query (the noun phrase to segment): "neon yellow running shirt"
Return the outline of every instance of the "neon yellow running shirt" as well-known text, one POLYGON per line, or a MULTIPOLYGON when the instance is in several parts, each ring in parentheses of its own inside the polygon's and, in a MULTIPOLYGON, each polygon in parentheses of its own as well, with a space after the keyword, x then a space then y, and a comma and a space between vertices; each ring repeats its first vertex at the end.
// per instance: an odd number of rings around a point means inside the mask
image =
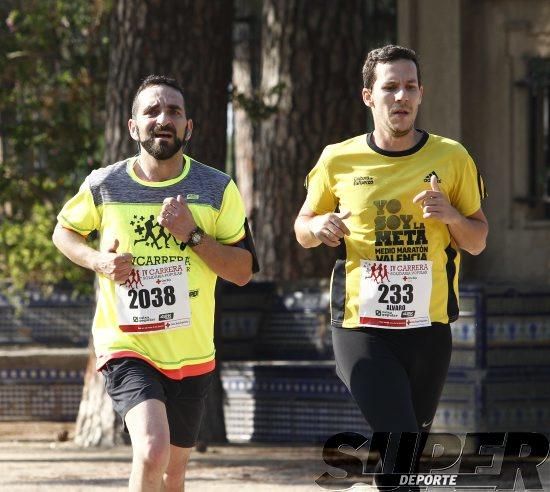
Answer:
POLYGON ((185 161, 181 175, 168 181, 148 182, 139 179, 134 172, 135 157, 92 172, 85 180, 77 194, 66 203, 58 216, 59 224, 84 236, 96 230, 100 235, 100 250, 106 251, 116 238, 120 243, 117 253, 131 252, 134 269, 126 285, 118 286, 106 277, 99 275, 99 294, 92 330, 98 370, 111 358, 130 356, 143 359, 173 379, 210 372, 215 366, 215 350, 213 337, 215 273, 185 244, 181 244, 156 221, 165 198, 180 195, 184 197, 198 226, 220 243, 229 245, 239 242, 245 235, 245 215, 243 203, 237 187, 228 175, 184 156, 185 161))

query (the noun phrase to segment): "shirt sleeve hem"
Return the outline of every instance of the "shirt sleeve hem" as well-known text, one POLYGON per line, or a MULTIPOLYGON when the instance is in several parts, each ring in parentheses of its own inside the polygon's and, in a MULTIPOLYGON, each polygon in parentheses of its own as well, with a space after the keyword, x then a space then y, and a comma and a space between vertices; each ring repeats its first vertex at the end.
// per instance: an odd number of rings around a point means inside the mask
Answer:
POLYGON ((465 212, 461 212, 464 216, 465 217, 469 217, 474 214, 479 210, 481 209, 481 205, 479 205, 475 208, 471 209, 469 209, 465 212))
POLYGON ((74 231, 84 236, 87 236, 92 232, 89 230, 82 229, 76 226, 66 219, 65 217, 59 216, 58 219, 59 224, 63 227, 74 231))
POLYGON ((244 238, 245 234, 244 227, 241 226, 238 232, 228 237, 221 238, 217 237, 216 240, 221 243, 227 245, 233 244, 238 242, 244 238))

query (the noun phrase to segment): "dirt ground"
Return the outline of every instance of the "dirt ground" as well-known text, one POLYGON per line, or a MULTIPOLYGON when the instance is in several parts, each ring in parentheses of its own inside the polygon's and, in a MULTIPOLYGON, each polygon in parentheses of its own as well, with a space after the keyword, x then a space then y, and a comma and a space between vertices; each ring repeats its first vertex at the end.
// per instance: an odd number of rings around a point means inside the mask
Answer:
MULTIPOLYGON (((34 422, 0 422, 0 491, 13 492, 97 492, 101 491, 120 492, 126 491, 131 462, 131 447, 123 446, 107 449, 80 449, 71 442, 74 430, 74 424, 34 422), (60 442, 59 437, 68 439, 60 442)), ((186 492, 317 492, 326 490, 316 485, 315 479, 328 470, 321 457, 322 446, 261 445, 257 444, 210 446, 205 453, 194 452, 189 467, 186 483, 186 492)), ((546 463, 538 469, 545 491, 550 491, 550 463, 546 463)), ((374 486, 355 486, 352 492, 377 491, 374 486)), ((508 491, 526 490, 520 478, 514 489, 511 483, 508 491)), ((454 489, 429 487, 429 492, 449 492, 454 489)), ((476 492, 489 489, 468 489, 468 492, 476 492)))
MULTIPOLYGON (((18 492, 97 491, 126 492, 131 462, 131 447, 122 446, 108 449, 78 449, 71 441, 74 428, 73 424, 27 422, 21 423, 1 422, 0 427, 0 491, 18 492), (68 441, 58 442, 58 435, 68 431, 68 441)), ((321 458, 321 447, 305 446, 227 445, 209 447, 206 453, 194 452, 189 467, 186 484, 186 492, 235 491, 244 492, 291 491, 302 492, 323 490, 314 483, 315 479, 325 471, 324 464, 321 458)))

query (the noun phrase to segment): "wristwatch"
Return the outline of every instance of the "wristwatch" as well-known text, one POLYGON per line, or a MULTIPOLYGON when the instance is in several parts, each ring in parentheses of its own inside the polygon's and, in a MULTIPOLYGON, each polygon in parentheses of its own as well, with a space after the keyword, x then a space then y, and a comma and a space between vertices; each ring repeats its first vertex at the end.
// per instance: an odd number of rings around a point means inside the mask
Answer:
POLYGON ((190 234, 187 243, 188 246, 193 247, 199 245, 202 241, 205 235, 205 233, 201 228, 197 226, 190 234))

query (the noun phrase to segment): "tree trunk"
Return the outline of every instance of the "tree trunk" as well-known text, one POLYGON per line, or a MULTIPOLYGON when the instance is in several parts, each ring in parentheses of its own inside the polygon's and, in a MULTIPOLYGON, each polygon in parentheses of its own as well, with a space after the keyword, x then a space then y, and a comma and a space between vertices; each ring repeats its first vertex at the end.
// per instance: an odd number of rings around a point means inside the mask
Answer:
POLYGON ((85 376, 83 393, 76 424, 75 435, 75 444, 84 447, 91 447, 115 445, 124 442, 121 432, 123 423, 113 410, 111 401, 104 388, 103 376, 97 372, 95 366, 96 360, 92 346, 88 361, 85 376))
MULTIPOLYGON (((246 0, 237 0, 235 4, 234 42, 233 63, 233 92, 242 94, 251 99, 259 88, 261 28, 261 2, 246 0)), ((255 190, 254 181, 256 166, 256 161, 253 147, 259 131, 259 122, 250 118, 244 109, 237 104, 234 104, 233 134, 235 171, 237 182, 245 204, 246 213, 253 228, 255 221, 253 215, 255 202, 254 197, 255 190)))
POLYGON ((217 2, 206 0, 118 0, 114 5, 111 19, 110 32, 111 49, 107 93, 107 110, 105 163, 110 164, 137 152, 136 144, 129 136, 127 127, 133 96, 138 85, 148 74, 161 74, 175 77, 184 88, 187 113, 194 123, 193 135, 187 151, 196 159, 219 169, 225 169, 228 89, 231 79, 231 55, 232 1, 228 0, 217 2))
POLYGON ((285 84, 276 114, 262 121, 260 134, 255 146, 257 170, 254 179, 254 186, 260 193, 255 202, 255 240, 264 278, 275 280, 288 280, 327 276, 332 266, 336 251, 331 248, 302 249, 296 241, 293 230, 293 223, 305 197, 304 178, 316 162, 324 146, 364 132, 366 123, 366 109, 361 100, 361 68, 366 49, 365 34, 366 2, 362 0, 347 0, 343 2, 328 0, 303 1, 299 0, 264 0, 262 38, 262 89, 265 94, 279 83, 285 84))
MULTIPOLYGON (((110 47, 109 74, 106 95, 107 112, 105 136, 106 145, 104 159, 105 164, 115 163, 137 152, 136 144, 128 135, 127 121, 130 117, 132 100, 137 87, 146 76, 153 73, 171 76, 177 79, 184 87, 187 115, 195 121, 191 144, 186 151, 196 159, 219 169, 225 169, 228 89, 231 78, 231 53, 232 1, 212 2, 208 0, 119 0, 114 3, 110 21, 110 47)), ((114 416, 111 402, 103 389, 103 377, 95 372, 95 357, 91 353, 78 418, 75 442, 86 446, 113 445, 118 441, 117 423, 121 420, 114 416)), ((225 436, 212 435, 212 439, 223 440, 225 436)), ((220 386, 213 384, 213 390, 220 386)), ((204 425, 209 425, 207 417, 204 425)))

